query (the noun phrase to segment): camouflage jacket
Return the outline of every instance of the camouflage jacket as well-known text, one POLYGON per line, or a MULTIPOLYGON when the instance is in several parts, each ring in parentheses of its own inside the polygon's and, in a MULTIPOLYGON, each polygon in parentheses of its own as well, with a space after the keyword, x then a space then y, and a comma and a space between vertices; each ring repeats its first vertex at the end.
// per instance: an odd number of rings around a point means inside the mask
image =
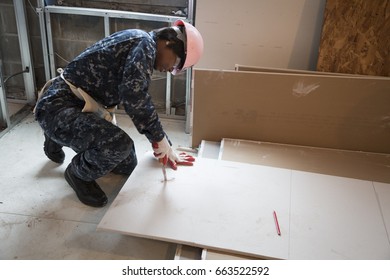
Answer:
POLYGON ((150 95, 148 91, 154 66, 156 55, 156 39, 153 31, 148 33, 142 30, 130 29, 117 32, 97 42, 85 50, 64 68, 64 77, 73 84, 81 88, 102 105, 109 107, 122 103, 127 113, 140 133, 145 135, 151 142, 160 141, 165 135, 150 95))

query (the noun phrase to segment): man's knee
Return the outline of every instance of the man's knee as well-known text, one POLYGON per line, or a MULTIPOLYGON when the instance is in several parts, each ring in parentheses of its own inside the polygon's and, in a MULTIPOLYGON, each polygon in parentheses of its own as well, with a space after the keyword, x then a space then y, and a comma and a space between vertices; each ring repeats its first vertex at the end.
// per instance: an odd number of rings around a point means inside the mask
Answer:
POLYGON ((123 131, 121 131, 117 138, 116 136, 115 146, 116 152, 120 153, 122 159, 126 159, 134 149, 134 143, 132 139, 131 139, 129 135, 123 131))

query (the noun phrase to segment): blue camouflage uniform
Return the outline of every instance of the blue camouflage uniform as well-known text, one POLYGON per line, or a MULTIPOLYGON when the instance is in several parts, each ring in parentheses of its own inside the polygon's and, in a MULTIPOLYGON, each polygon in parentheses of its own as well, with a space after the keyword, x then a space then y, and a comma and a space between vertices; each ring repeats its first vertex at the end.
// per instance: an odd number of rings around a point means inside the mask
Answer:
MULTIPOLYGON (((122 103, 126 112, 130 117, 140 133, 145 135, 151 143, 160 141, 164 138, 165 134, 148 91, 156 55, 156 38, 153 31, 149 33, 139 30, 131 30, 117 32, 92 45, 78 56, 64 68, 63 74, 66 80, 88 93, 91 97, 104 106, 111 107, 122 103)), ((65 81, 58 76, 36 104, 35 117, 47 136, 60 145, 70 147, 77 153, 70 164, 76 176, 86 181, 91 181, 103 176, 111 171, 118 173, 130 175, 137 163, 134 145, 133 141, 122 129, 92 113, 81 112, 84 106, 84 102, 74 95, 65 81)))

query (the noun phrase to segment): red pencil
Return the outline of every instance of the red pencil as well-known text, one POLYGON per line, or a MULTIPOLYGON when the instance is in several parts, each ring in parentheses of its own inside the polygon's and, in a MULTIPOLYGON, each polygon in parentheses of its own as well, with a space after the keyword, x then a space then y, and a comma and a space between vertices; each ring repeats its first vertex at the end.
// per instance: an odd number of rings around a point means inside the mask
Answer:
POLYGON ((276 211, 273 211, 273 214, 276 227, 277 233, 280 237, 281 235, 281 233, 279 225, 277 216, 276 211))

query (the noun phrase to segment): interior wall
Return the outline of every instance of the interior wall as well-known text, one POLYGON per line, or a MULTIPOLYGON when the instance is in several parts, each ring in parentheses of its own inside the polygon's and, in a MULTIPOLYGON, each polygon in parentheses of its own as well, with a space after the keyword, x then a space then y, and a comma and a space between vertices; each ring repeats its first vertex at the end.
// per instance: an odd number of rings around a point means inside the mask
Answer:
POLYGON ((162 14, 169 15, 173 12, 180 12, 184 15, 187 11, 187 0, 51 0, 51 2, 55 2, 62 5, 67 6, 91 8, 96 8, 116 10, 135 11, 145 13, 162 14))
MULTIPOLYGON (((0 58, 3 62, 3 78, 4 80, 13 74, 24 70, 22 66, 16 21, 16 17, 12 0, 5 0, 0 2, 0 58)), ((6 82, 6 88, 7 98, 11 99, 26 100, 26 97, 24 85, 23 75, 18 75, 13 77, 6 82)), ((28 9, 26 9, 26 13, 29 13, 28 9)), ((31 29, 30 36, 33 31, 31 29)))
MULTIPOLYGON (((56 64, 60 67, 64 66, 84 49, 104 36, 104 27, 102 18, 92 17, 68 15, 52 15, 53 42, 55 49, 55 54, 56 64)), ((82 0, 46 0, 46 3, 52 3, 56 5, 93 8, 124 10, 130 11, 171 15, 179 12, 184 14, 188 1, 186 0, 111 0, 107 1, 99 0, 90 0, 86 1, 82 0)), ((0 0, 0 57, 3 61, 4 78, 22 70, 21 59, 20 52, 13 0, 0 0)), ((26 0, 25 4, 33 58, 37 90, 45 84, 46 80, 43 59, 42 45, 38 14, 36 10, 38 0, 26 0)), ((23 76, 19 75, 14 77, 7 82, 7 97, 13 99, 21 100, 26 99, 24 87, 23 76)), ((143 28, 150 31, 151 26, 142 21, 135 23, 129 20, 112 19, 111 23, 114 28, 112 32, 126 28, 143 28)), ((161 89, 165 92, 165 84, 161 89)), ((180 102, 184 97, 180 96, 180 102)))
POLYGON ((309 70, 315 70, 316 66, 324 12, 326 0, 215 0, 211 1, 205 0, 197 0, 195 22, 205 41, 205 50, 202 58, 196 67, 200 68, 233 70, 235 64, 282 68, 309 70))

